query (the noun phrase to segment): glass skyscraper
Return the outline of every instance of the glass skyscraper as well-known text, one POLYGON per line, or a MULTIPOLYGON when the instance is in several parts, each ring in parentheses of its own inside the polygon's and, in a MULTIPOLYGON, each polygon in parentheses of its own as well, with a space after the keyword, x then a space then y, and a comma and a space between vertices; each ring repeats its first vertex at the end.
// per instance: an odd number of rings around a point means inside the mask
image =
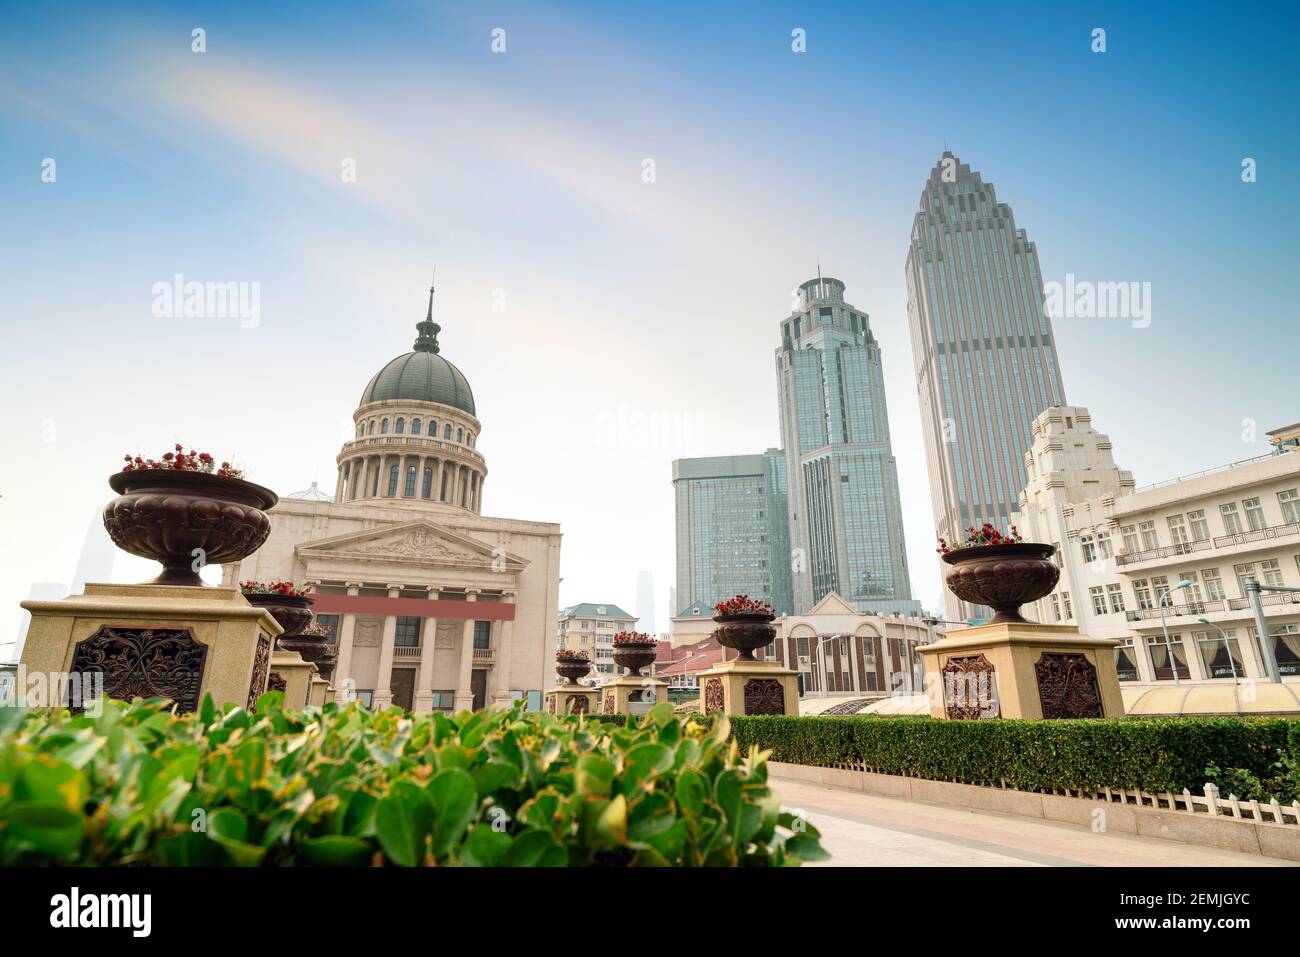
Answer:
POLYGON ((672 471, 676 505, 676 605, 673 614, 697 602, 711 605, 741 593, 770 602, 778 614, 791 613, 789 541, 786 524, 785 464, 779 450, 771 449, 764 454, 680 459, 673 462, 672 471))
MULTIPOLYGON (((988 521, 1006 529, 1027 479, 1023 459, 1032 442, 1030 425, 1045 408, 1066 404, 1051 326, 1043 307, 1043 285, 1036 247, 1016 225, 1010 206, 998 201, 993 187, 946 150, 926 181, 914 222, 906 265, 909 323, 937 535, 952 541, 968 526, 988 521)), ((968 618, 979 613, 947 594, 949 618, 968 618)))
POLYGON ((788 484, 788 525, 791 548, 792 588, 795 613, 804 613, 832 590, 862 611, 919 613, 920 604, 911 598, 895 461, 891 447, 879 345, 872 335, 867 314, 844 301, 844 283, 819 276, 800 285, 793 313, 781 323, 782 342, 776 353, 782 435, 788 484))

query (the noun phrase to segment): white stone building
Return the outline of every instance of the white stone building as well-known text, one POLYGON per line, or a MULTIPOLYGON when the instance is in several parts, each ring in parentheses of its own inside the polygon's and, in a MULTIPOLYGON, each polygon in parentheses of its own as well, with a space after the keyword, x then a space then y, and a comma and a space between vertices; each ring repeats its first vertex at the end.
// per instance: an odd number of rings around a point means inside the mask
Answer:
POLYGON ((482 516, 486 462, 476 448, 480 426, 470 385, 460 371, 440 355, 430 289, 429 310, 412 351, 393 359, 371 379, 354 414, 356 434, 338 454, 339 475, 333 500, 285 498, 269 513, 273 530, 264 546, 240 564, 224 569, 223 582, 287 580, 315 585, 317 620, 333 630, 339 649, 334 684, 341 691, 351 687, 362 700, 377 707, 395 704, 418 711, 475 708, 526 697, 530 708, 540 708, 542 689, 554 682, 555 621, 558 610, 560 530, 557 524, 482 516))
POLYGON ((579 603, 565 608, 558 614, 557 647, 587 652, 593 663, 592 679, 599 682, 620 672, 613 662, 613 636, 619 632, 634 630, 638 619, 612 603, 579 603))
MULTIPOLYGON (((1062 574, 1056 591, 1024 610, 1041 621, 1071 623, 1090 636, 1119 638, 1118 669, 1121 682, 1152 686, 1186 682, 1224 683, 1267 680, 1266 649, 1258 640, 1244 582, 1253 577, 1265 585, 1300 586, 1300 453, 1283 454, 1287 446, 1278 438, 1273 453, 1136 489, 1131 474, 1116 467, 1108 437, 1093 430, 1085 407, 1059 406, 1045 410, 1033 423, 1033 446, 1024 459, 1029 478, 1015 520, 1024 539, 1057 544, 1062 574)), ((1300 595, 1265 593, 1262 597, 1272 650, 1283 682, 1300 684, 1300 595)))

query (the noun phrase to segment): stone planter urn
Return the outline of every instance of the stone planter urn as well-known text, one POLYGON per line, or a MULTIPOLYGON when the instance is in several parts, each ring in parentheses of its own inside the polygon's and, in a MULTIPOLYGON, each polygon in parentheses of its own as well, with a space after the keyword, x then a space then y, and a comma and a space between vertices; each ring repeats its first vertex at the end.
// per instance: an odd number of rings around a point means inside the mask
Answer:
POLYGON ((770 623, 774 620, 774 615, 750 613, 751 614, 725 614, 715 616, 713 620, 719 625, 711 634, 721 645, 738 651, 738 660, 754 661, 754 651, 775 641, 776 628, 770 623))
POLYGON ((589 674, 592 666, 589 658, 562 658, 557 654, 556 663, 556 671, 567 685, 577 685, 579 680, 589 674))
POLYGON ((628 674, 633 677, 643 677, 643 669, 653 663, 657 654, 657 642, 652 640, 645 642, 615 644, 613 651, 614 662, 621 667, 628 669, 628 674))
POLYGON ((240 479, 200 472, 165 469, 150 469, 115 473, 108 482, 118 496, 106 505, 103 515, 104 526, 116 546, 131 554, 161 562, 163 573, 147 584, 159 584, 204 587, 195 565, 235 563, 258 549, 269 536, 270 524, 265 512, 278 502, 278 495, 267 488, 240 479))
POLYGON ((990 623, 1026 623, 1019 611, 1020 606, 1048 595, 1058 583, 1060 570, 1052 559, 1055 549, 1050 543, 1014 542, 1005 544, 974 546, 957 549, 942 555, 942 560, 950 567, 946 574, 946 585, 953 594, 964 601, 992 607, 996 613, 990 623))
POLYGON ((337 647, 327 640, 327 634, 309 634, 305 630, 286 639, 282 634, 276 646, 282 650, 297 653, 306 661, 315 665, 321 678, 327 681, 331 680, 337 660, 337 647))
MULTIPOLYGON (((278 641, 277 647, 286 650, 298 650, 288 648, 286 642, 298 636, 312 622, 311 606, 314 600, 309 596, 295 596, 267 593, 244 593, 244 598, 252 605, 266 609, 284 630, 278 641)), ((325 644, 322 637, 308 642, 310 644, 325 644)))

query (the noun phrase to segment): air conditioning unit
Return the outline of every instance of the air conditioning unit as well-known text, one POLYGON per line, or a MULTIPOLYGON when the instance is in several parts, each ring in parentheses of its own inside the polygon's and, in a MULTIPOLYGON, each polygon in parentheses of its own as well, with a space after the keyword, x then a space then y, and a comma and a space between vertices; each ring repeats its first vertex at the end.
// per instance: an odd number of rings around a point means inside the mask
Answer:
POLYGON ((798 670, 810 670, 810 656, 798 656, 798 662, 801 668, 798 670))

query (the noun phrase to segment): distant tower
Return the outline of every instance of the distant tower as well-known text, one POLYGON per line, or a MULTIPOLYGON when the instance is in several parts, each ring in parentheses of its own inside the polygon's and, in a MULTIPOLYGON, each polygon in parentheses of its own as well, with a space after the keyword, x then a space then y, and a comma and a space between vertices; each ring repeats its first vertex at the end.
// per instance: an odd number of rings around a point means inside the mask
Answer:
MULTIPOLYGON (((1047 408, 1065 404, 1052 326, 1043 309, 1043 286, 1036 246, 1016 224, 1011 208, 998 200, 993 186, 946 149, 924 186, 911 235, 906 265, 909 322, 936 533, 950 542, 960 537, 964 528, 987 521, 1006 529, 1026 481, 1024 458, 1032 443, 1032 423, 1047 408)), ((979 617, 979 609, 946 595, 948 619, 979 617)))
POLYGON ((90 521, 70 587, 64 594, 76 595, 83 593, 86 582, 97 583, 111 582, 117 550, 107 533, 100 510, 96 510, 90 521))
POLYGON ((795 614, 806 612, 832 590, 862 611, 918 613, 920 604, 912 599, 903 532, 896 463, 892 453, 879 346, 870 329, 868 315, 844 300, 844 282, 819 275, 799 286, 793 311, 781 324, 781 345, 775 352, 788 504, 788 528, 795 614))
POLYGON ((652 573, 647 570, 640 570, 637 577, 637 591, 636 608, 638 620, 638 630, 651 635, 657 635, 654 605, 654 581, 652 573))

